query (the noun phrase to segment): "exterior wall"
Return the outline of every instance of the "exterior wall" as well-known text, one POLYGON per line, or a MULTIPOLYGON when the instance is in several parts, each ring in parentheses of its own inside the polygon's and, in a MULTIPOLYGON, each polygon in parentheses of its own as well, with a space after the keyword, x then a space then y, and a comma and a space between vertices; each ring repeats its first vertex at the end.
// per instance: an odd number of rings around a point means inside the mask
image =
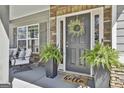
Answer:
MULTIPOLYGON (((9 7, 4 5, 0 5, 0 84, 5 84, 9 84, 9 40, 7 34, 9 30, 9 23, 8 25, 9 21, 9 7)), ((1 85, 0 86, 1 88, 1 85)))
POLYGON ((124 45, 124 30, 123 32, 124 28, 124 6, 117 6, 117 50, 122 54, 124 54, 124 47, 123 49, 124 45))
MULTIPOLYGON (((47 33, 49 29, 49 10, 45 11, 39 13, 36 13, 32 15, 20 18, 13 20, 10 21, 10 31, 9 32, 10 36, 9 40, 10 38, 10 47, 14 47, 13 36, 13 32, 15 27, 15 30, 18 28, 16 27, 23 26, 34 24, 39 24, 43 23, 47 25, 46 29, 47 28, 46 30, 44 27, 45 32, 47 33)), ((39 32, 43 31, 42 30, 42 29, 41 27, 39 32)), ((47 37, 46 38, 47 40, 47 37)))
POLYGON ((114 67, 116 66, 112 66, 111 73, 111 79, 110 84, 111 88, 124 88, 124 67, 120 68, 114 67))
MULTIPOLYGON (((112 47, 118 50, 120 54, 119 53, 120 58, 119 58, 121 63, 124 63, 124 47, 123 49, 124 45, 124 6, 122 5, 118 5, 120 6, 115 6, 113 7, 117 10, 113 11, 113 16, 116 16, 116 18, 111 19, 116 21, 113 23, 114 28, 113 26, 114 30, 113 34, 114 36, 112 37, 116 39, 112 39, 115 40, 115 43, 114 41, 112 42, 117 44, 113 44, 114 46, 112 47)), ((110 86, 113 88, 124 88, 124 67, 120 68, 118 68, 114 66, 113 65, 111 71, 111 75, 110 86)))
POLYGON ((48 5, 10 5, 10 20, 11 20, 23 17, 34 14, 40 12, 44 11, 49 9, 51 7, 48 5))
POLYGON ((57 26, 56 21, 56 17, 62 15, 76 12, 83 11, 90 9, 101 7, 104 7, 104 43, 107 44, 111 45, 111 37, 110 39, 111 35, 111 22, 112 14, 111 16, 112 11, 112 7, 109 5, 104 5, 106 6, 100 5, 51 5, 50 8, 50 39, 52 43, 56 43, 56 24, 57 26))
POLYGON ((9 34, 9 6, 7 5, 0 5, 0 17, 6 31, 7 35, 9 34))
MULTIPOLYGON (((100 5, 102 6, 98 5, 72 5, 74 6, 70 5, 62 5, 54 6, 56 5, 51 5, 50 8, 50 39, 52 43, 56 44, 56 25, 57 27, 56 21, 56 17, 62 15, 71 13, 83 11, 95 8, 102 7, 104 8, 104 12, 103 10, 104 14, 104 36, 103 40, 104 44, 108 44, 111 45, 111 32, 112 28, 111 30, 112 18, 112 6, 107 5, 109 6, 104 5, 106 6, 100 5)), ((95 83, 95 87, 109 87, 109 84, 108 83, 110 78, 109 73, 108 74, 105 70, 101 69, 96 73, 99 73, 95 76, 94 77, 95 83)))

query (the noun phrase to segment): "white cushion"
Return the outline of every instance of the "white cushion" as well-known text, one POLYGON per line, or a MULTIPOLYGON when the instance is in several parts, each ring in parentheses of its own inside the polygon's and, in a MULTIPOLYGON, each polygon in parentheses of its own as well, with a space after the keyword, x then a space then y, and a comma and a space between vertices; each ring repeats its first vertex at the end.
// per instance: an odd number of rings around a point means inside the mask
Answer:
POLYGON ((31 51, 32 53, 31 49, 27 49, 26 52, 25 58, 26 57, 30 57, 31 55, 31 51))
POLYGON ((16 59, 15 61, 14 60, 11 60, 11 63, 13 67, 13 65, 24 65, 24 64, 29 64, 29 60, 16 59), (14 64, 14 62, 16 63, 14 64), (16 61, 16 62, 15 61, 16 61))
POLYGON ((13 50, 13 56, 16 56, 18 50, 16 49, 18 48, 14 49, 13 50))
POLYGON ((31 55, 31 49, 27 49, 25 52, 25 50, 21 50, 19 54, 19 58, 14 60, 11 60, 12 64, 13 65, 18 65, 29 64, 29 60, 31 55), (14 63, 15 61, 15 64, 14 63))
POLYGON ((26 54, 25 50, 21 50, 19 54, 18 60, 19 59, 20 59, 24 60, 25 58, 25 54, 26 56, 25 52, 26 54))

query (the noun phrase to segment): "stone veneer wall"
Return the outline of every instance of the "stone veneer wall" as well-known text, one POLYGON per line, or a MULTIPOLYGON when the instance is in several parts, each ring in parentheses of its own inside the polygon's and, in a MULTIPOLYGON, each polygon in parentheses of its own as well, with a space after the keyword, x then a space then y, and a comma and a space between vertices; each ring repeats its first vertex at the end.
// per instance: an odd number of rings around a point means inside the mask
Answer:
POLYGON ((111 76, 110 84, 111 88, 124 88, 124 67, 120 68, 118 68, 114 66, 112 66, 111 73, 110 77, 111 76))
POLYGON ((105 42, 103 43, 111 45, 111 22, 112 14, 111 16, 112 12, 112 6, 110 5, 51 5, 50 8, 50 38, 51 42, 56 43, 56 17, 62 15, 72 13, 86 10, 100 7, 104 7, 104 39, 107 39, 103 41, 105 42))

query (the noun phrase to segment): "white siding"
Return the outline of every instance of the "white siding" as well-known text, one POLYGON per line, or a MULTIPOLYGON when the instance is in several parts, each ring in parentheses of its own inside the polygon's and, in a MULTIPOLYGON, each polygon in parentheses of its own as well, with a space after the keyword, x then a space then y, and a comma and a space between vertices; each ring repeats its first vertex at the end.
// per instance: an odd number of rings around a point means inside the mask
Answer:
POLYGON ((122 29, 123 28, 124 30, 124 20, 122 21, 118 21, 117 27, 118 29, 122 29))
POLYGON ((120 6, 117 8, 118 13, 117 11, 118 18, 117 16, 117 47, 118 51, 122 54, 124 53, 124 13, 122 9, 122 7, 124 7, 124 6, 120 6), (120 9, 121 9, 121 10, 120 11, 120 9))
POLYGON ((119 16, 118 20, 124 20, 124 13, 123 13, 119 16))
POLYGON ((124 52, 124 44, 118 44, 117 47, 118 51, 123 52, 124 52))
MULTIPOLYGON (((124 36, 120 36, 122 37, 117 37, 117 43, 119 44, 123 44, 124 46, 124 36)), ((124 48, 124 47, 123 46, 123 48, 124 48)))
POLYGON ((124 36, 124 29, 118 29, 117 32, 117 36, 124 36))
POLYGON ((117 8, 117 33, 116 31, 117 35, 116 37, 118 38, 116 38, 117 42, 116 41, 117 47, 118 52, 119 50, 120 56, 119 55, 120 59, 119 57, 120 62, 124 63, 124 6, 118 5, 117 8))

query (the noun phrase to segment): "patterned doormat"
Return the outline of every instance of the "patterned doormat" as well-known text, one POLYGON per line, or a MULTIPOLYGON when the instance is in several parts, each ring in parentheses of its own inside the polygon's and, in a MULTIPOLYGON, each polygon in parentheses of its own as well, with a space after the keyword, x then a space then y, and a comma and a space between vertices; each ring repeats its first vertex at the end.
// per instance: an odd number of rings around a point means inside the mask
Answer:
POLYGON ((65 75, 64 75, 63 79, 67 82, 80 85, 80 86, 84 87, 88 87, 88 80, 92 78, 89 77, 80 75, 71 74, 67 74, 65 75))

